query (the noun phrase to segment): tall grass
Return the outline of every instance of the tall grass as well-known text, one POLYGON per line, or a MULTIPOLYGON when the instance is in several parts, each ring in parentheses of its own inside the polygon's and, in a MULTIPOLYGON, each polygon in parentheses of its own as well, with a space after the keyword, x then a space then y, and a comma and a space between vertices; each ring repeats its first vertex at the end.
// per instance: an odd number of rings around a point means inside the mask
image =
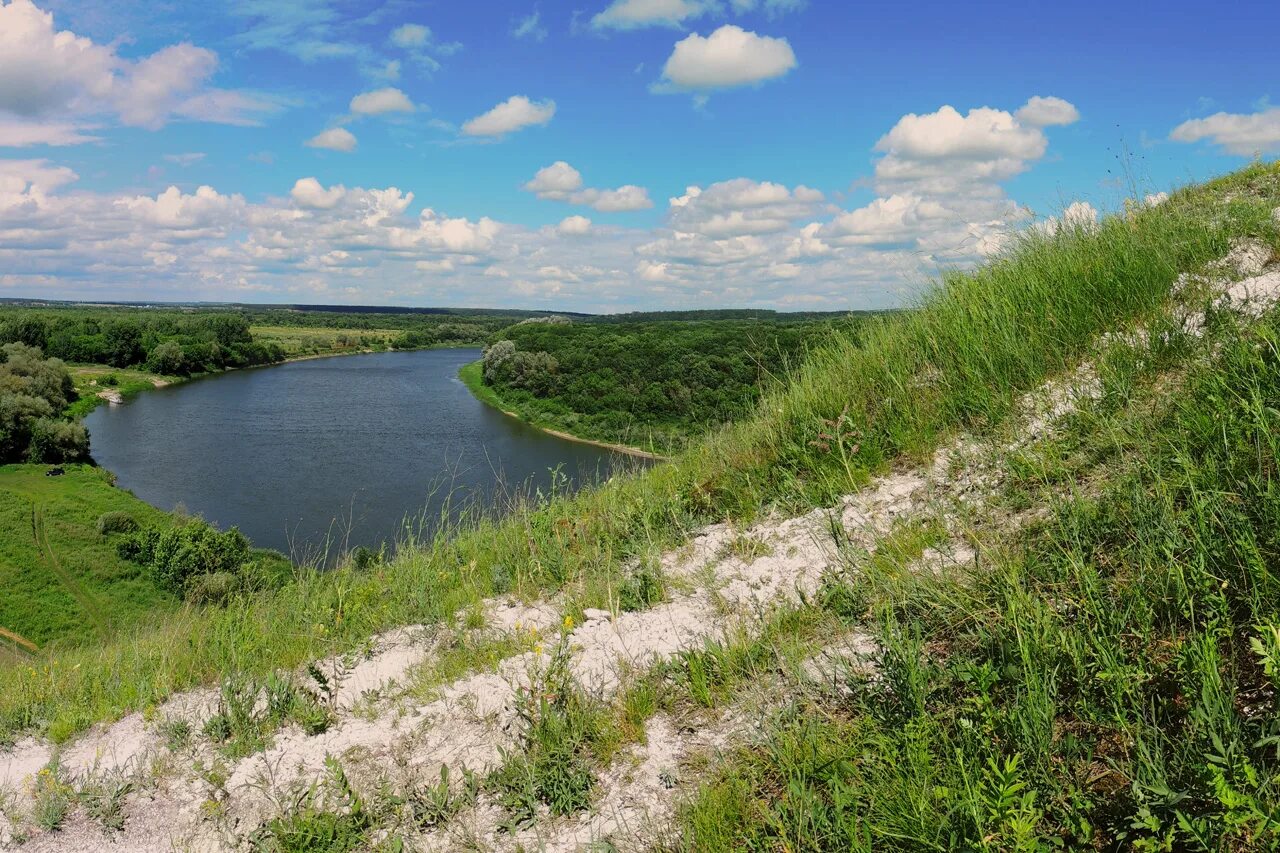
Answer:
POLYGON ((781 386, 767 393, 753 418, 720 431, 672 462, 571 497, 515 507, 505 520, 463 521, 416 550, 404 549, 390 563, 362 573, 350 570, 303 576, 283 590, 237 601, 223 609, 191 609, 158 618, 156 626, 54 659, 0 668, 0 732, 36 728, 60 739, 91 723, 155 704, 172 692, 236 673, 258 674, 359 645, 373 633, 398 624, 441 621, 484 595, 565 587, 589 607, 617 593, 624 561, 672 543, 705 520, 752 514, 771 501, 799 507, 828 500, 899 457, 921 455, 957 427, 979 428, 1000 421, 1018 394, 1072 363, 1097 334, 1150 310, 1164 300, 1177 275, 1224 254, 1234 237, 1269 232, 1269 210, 1280 198, 1275 167, 1256 166, 1219 183, 1183 191, 1156 208, 1106 220, 1097 230, 1063 228, 1054 236, 1027 236, 1006 256, 971 274, 950 274, 918 310, 858 328, 858 342, 836 333, 781 386), (837 447, 814 439, 844 412, 847 419, 837 447), (1237 200, 1222 201, 1229 188, 1237 200))
POLYGON ((1280 315, 1256 329, 1220 329, 1218 354, 1153 412, 1139 405, 1085 417, 1074 440, 1087 462, 1071 476, 1089 475, 1099 465, 1113 472, 1100 494, 1079 488, 1047 521, 992 555, 973 578, 870 574, 830 600, 861 602, 844 614, 858 622, 869 618, 885 652, 880 680, 851 679, 849 698, 808 698, 781 719, 763 746, 745 751, 704 790, 685 816, 688 846, 700 850, 1058 849, 1255 850, 1280 848, 1280 572, 1280 315))

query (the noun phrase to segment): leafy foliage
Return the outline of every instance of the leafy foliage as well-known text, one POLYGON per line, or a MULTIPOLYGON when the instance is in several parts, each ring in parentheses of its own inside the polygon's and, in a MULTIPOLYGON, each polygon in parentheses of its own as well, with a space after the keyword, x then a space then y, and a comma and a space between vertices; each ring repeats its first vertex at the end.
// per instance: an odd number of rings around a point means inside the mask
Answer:
POLYGON ((100 309, 28 310, 12 310, 0 323, 0 342, 14 341, 40 348, 50 356, 69 362, 103 364, 121 368, 145 365, 156 372, 175 376, 276 362, 285 356, 278 346, 255 342, 246 317, 230 312, 145 312, 100 309))
POLYGON ((54 463, 84 459, 88 454, 88 434, 82 426, 56 419, 55 415, 65 408, 74 395, 72 378, 61 360, 44 358, 40 350, 24 343, 9 343, 0 348, 0 464, 21 461, 54 463))
POLYGON ((836 322, 848 332, 855 324, 847 319, 787 319, 785 314, 759 319, 619 321, 613 318, 594 322, 523 322, 502 331, 499 338, 484 351, 483 380, 505 404, 535 423, 560 428, 584 437, 668 449, 716 425, 737 419, 752 408, 768 380, 782 376, 836 322))
POLYGON ((118 547, 120 555, 143 566, 145 572, 161 587, 180 594, 192 582, 203 577, 220 574, 237 574, 248 561, 250 551, 248 539, 235 528, 223 533, 203 521, 191 520, 184 524, 167 528, 152 528, 140 531, 121 541, 118 547))

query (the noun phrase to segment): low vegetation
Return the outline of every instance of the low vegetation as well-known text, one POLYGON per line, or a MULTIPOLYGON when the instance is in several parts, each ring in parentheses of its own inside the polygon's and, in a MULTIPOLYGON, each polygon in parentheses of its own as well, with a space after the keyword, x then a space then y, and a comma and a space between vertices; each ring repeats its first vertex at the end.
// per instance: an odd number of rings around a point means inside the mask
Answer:
MULTIPOLYGON (((1000 509, 1026 523, 976 531, 977 575, 906 571, 932 533, 921 531, 899 559, 859 557, 859 571, 832 577, 818 600, 770 619, 772 638, 687 653, 665 672, 695 706, 716 707, 755 673, 782 668, 775 650, 835 625, 867 632, 879 647, 878 673, 848 675, 841 691, 803 696, 779 711, 762 742, 733 755, 684 813, 685 839, 691 849, 1264 849, 1277 843, 1275 692, 1280 686, 1275 475, 1280 466, 1280 321, 1239 328, 1206 304, 1211 346, 1196 350, 1176 327, 1152 325, 1146 349, 1119 347, 1100 368, 1105 393, 1060 439, 1012 460, 1013 481, 1000 509)), ((503 520, 477 515, 430 541, 368 566, 308 575, 224 605, 163 612, 149 629, 0 670, 0 735, 36 730, 57 741, 99 720, 153 706, 184 686, 253 683, 353 649, 388 627, 450 621, 488 595, 565 590, 567 608, 647 606, 664 595, 660 578, 643 578, 649 559, 707 521, 752 518, 766 508, 800 511, 831 503, 892 466, 922 462, 957 432, 999 439, 1024 394, 1092 355, 1104 334, 1159 320, 1181 275, 1204 270, 1245 239, 1280 249, 1280 168, 1260 165, 1092 225, 1077 223, 1031 231, 1002 257, 970 274, 953 274, 915 311, 832 329, 804 360, 764 391, 751 415, 694 443, 671 462, 579 494, 515 506, 503 520)), ((503 794, 515 825, 532 811, 574 812, 595 795, 592 772, 657 704, 651 692, 622 700, 632 711, 616 718, 552 680, 525 705, 520 747, 484 785, 503 794)), ((349 849, 371 837, 380 806, 360 796, 333 760, 337 810, 306 796, 263 830, 263 847, 349 849)), ((744 535, 726 547, 743 560, 761 555, 766 544, 744 535)), ((455 806, 439 795, 423 808, 430 815, 455 806)), ((236 711, 219 732, 234 742, 236 711)))
MULTIPOLYGON (((114 486, 109 473, 86 465, 66 466, 63 476, 48 477, 48 467, 39 465, 0 465, 0 588, 0 626, 39 647, 100 641, 160 617, 177 604, 174 596, 148 579, 140 566, 117 555, 117 544, 122 534, 140 525, 158 528, 173 522, 170 517, 114 486)), ((0 642, 0 650, 23 651, 21 644, 0 642)))
POLYGON ((921 574, 906 560, 875 561, 829 582, 819 609, 870 635, 882 652, 878 670, 846 673, 837 690, 804 693, 772 720, 767 738, 719 768, 684 814, 685 838, 693 849, 880 849, 887 839, 909 849, 1047 850, 1052 849, 1222 850, 1274 849, 1280 842, 1276 699, 1280 683, 1275 564, 1280 557, 1275 496, 1280 440, 1280 319, 1275 313, 1255 327, 1237 328, 1224 318, 1206 347, 1192 348, 1175 328, 1156 347, 1115 351, 1100 368, 1103 390, 1098 401, 1077 414, 1060 437, 1014 458, 1003 509, 1015 513, 1050 503, 1051 513, 1014 534, 988 530, 986 557, 973 573, 921 574))

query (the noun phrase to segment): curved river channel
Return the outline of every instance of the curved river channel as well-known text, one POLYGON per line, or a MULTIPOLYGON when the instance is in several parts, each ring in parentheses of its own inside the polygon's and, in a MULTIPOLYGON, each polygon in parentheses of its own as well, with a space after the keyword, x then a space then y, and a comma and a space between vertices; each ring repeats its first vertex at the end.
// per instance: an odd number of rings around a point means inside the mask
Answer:
POLYGON ((408 536, 428 537, 442 516, 468 502, 494 507, 515 490, 548 489, 557 469, 572 489, 642 463, 605 449, 548 435, 477 401, 457 377, 459 367, 480 357, 478 348, 341 356, 228 373, 143 393, 126 404, 99 407, 87 419, 95 461, 118 476, 118 484, 160 509, 182 507, 223 528, 238 526, 256 546, 278 549, 298 560, 323 561, 358 545, 393 547, 408 536))

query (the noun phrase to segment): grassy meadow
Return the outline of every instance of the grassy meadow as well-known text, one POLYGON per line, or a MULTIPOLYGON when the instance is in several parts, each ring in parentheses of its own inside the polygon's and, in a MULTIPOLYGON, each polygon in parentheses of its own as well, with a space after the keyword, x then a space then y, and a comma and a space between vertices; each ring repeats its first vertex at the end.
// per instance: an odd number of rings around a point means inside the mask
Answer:
MULTIPOLYGON (((779 713, 763 743, 733 756, 683 814, 689 849, 1140 849, 1262 849, 1274 845, 1280 820, 1275 696, 1280 684, 1276 472, 1280 470, 1280 324, 1238 328, 1209 314, 1214 346, 1197 350, 1171 330, 1147 354, 1107 356, 1101 404, 1083 412, 1062 441, 1024 456, 1008 500, 1046 508, 1038 522, 1015 534, 990 531, 977 568, 963 577, 913 575, 889 558, 831 582, 825 596, 740 653, 709 649, 685 687, 700 704, 715 703, 755 667, 776 668, 777 650, 810 631, 854 626, 873 635, 885 651, 881 679, 851 682, 843 700, 807 699, 779 713)), ((266 673, 360 646, 374 633, 400 624, 445 622, 490 594, 563 592, 566 612, 613 603, 633 582, 634 568, 706 522, 825 505, 892 467, 919 463, 956 433, 1000 436, 1022 395, 1094 354, 1104 333, 1160 321, 1179 275, 1201 271, 1246 237, 1279 249, 1280 168, 1260 163, 1217 181, 1179 191, 1162 204, 1105 218, 1098 225, 1029 231, 1003 255, 971 273, 949 273, 915 311, 865 321, 854 336, 835 331, 782 381, 768 388, 752 414, 694 444, 671 462, 576 495, 514 505, 501 521, 478 515, 382 564, 303 576, 281 589, 214 607, 162 612, 143 628, 20 666, 0 666, 0 738, 31 730, 61 740, 95 722, 154 706, 177 689, 266 673)), ((557 730, 578 762, 612 741, 601 729, 557 730)))
POLYGON ((399 330, 389 329, 335 328, 276 325, 250 325, 250 331, 256 340, 279 346, 287 358, 355 352, 372 349, 385 349, 403 333, 399 330))
POLYGON ((109 472, 87 465, 66 466, 65 476, 47 477, 48 465, 0 465, 0 588, 0 627, 42 648, 55 641, 61 646, 104 641, 121 631, 126 632, 174 607, 176 600, 143 577, 138 566, 117 556, 113 539, 98 532, 98 519, 107 512, 125 512, 141 525, 163 525, 170 517, 114 486, 109 472))

